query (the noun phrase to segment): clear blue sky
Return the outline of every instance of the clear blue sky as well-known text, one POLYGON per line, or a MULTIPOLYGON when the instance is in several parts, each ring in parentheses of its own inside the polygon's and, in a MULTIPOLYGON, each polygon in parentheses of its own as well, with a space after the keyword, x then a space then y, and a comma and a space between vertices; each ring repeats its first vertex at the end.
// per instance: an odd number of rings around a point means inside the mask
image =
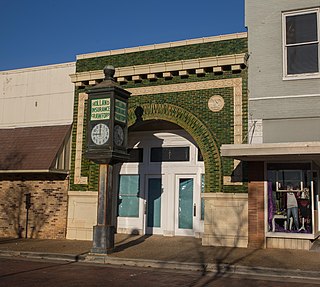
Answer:
POLYGON ((0 70, 5 70, 60 63, 76 61, 76 55, 80 54, 160 43, 240 32, 246 31, 244 24, 244 0, 112 0, 0 0, 0 70))

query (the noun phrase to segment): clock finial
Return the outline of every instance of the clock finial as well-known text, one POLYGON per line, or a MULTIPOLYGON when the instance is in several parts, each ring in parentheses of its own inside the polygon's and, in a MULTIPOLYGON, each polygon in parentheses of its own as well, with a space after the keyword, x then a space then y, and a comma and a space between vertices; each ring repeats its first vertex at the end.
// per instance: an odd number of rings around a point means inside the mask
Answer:
POLYGON ((106 65, 103 70, 105 75, 105 80, 114 80, 113 75, 114 77, 115 71, 115 70, 114 66, 110 65, 106 65))

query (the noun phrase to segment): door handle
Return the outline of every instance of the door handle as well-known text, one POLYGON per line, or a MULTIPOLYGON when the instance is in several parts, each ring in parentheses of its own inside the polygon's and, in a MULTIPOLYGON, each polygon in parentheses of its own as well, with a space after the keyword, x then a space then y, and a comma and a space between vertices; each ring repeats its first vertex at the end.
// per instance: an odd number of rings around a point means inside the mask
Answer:
POLYGON ((193 211, 193 215, 195 218, 196 214, 196 204, 194 202, 193 211))

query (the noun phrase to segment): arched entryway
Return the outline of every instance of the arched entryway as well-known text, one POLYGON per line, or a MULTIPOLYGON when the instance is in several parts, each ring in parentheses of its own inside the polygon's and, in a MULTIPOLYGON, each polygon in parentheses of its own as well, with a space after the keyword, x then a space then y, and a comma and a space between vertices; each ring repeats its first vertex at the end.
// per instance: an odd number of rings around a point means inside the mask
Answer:
POLYGON ((129 110, 129 145, 131 152, 131 161, 122 165, 119 171, 119 199, 118 232, 148 234, 200 236, 203 231, 204 207, 200 194, 204 191, 205 181, 208 186, 207 190, 219 187, 221 178, 220 171, 220 162, 213 136, 195 116, 181 108, 166 104, 162 105, 152 104, 129 110), (205 176, 206 165, 210 166, 209 171, 205 176), (210 172, 213 165, 218 172, 210 172))
POLYGON ((205 180, 205 192, 220 192, 222 185, 222 175, 221 160, 218 146, 216 142, 216 137, 213 131, 209 130, 206 125, 197 118, 198 117, 187 110, 175 105, 163 103, 163 104, 152 103, 150 104, 145 104, 135 107, 130 108, 128 112, 128 123, 129 127, 133 126, 141 121, 156 120, 164 120, 176 124, 188 132, 192 137, 200 148, 204 161, 206 171, 205 180))

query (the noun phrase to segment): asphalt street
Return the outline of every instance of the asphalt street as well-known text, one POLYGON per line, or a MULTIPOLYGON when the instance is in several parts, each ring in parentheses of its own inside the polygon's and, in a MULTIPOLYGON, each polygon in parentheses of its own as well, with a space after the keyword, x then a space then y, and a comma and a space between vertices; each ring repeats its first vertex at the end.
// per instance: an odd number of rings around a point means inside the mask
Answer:
POLYGON ((295 287, 301 286, 308 287, 320 285, 319 280, 308 280, 300 278, 284 278, 267 276, 250 276, 245 274, 241 275, 225 276, 215 273, 207 273, 161 269, 145 268, 140 268, 94 264, 89 264, 69 262, 46 261, 6 258, 0 258, 0 286, 18 286, 35 287, 39 286, 54 287, 65 286, 63 287, 76 286, 108 286, 117 287, 119 286, 138 287, 182 286, 198 287, 206 286, 210 287, 233 286, 244 286, 248 287, 265 286, 277 286, 282 287, 286 286, 295 287))

